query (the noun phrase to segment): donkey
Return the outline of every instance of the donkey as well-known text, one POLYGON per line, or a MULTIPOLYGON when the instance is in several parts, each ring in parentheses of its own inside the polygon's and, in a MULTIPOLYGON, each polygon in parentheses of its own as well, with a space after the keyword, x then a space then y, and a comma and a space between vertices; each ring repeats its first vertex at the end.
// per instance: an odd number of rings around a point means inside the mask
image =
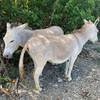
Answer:
POLYGON ((7 23, 7 31, 3 39, 4 40, 5 46, 3 54, 4 57, 9 59, 12 58, 13 53, 17 50, 19 46, 24 47, 25 44, 30 37, 32 37, 32 35, 36 36, 38 34, 47 35, 51 34, 49 35, 59 35, 59 36, 64 34, 63 30, 58 26, 54 26, 47 28, 43 29, 33 30, 29 29, 27 23, 25 24, 20 25, 15 27, 16 26, 12 27, 13 26, 9 23, 7 23))
POLYGON ((35 83, 35 87, 34 91, 39 93, 42 89, 39 84, 39 77, 41 74, 47 61, 54 64, 59 64, 64 62, 68 62, 66 63, 65 74, 65 78, 67 78, 69 82, 70 81, 72 80, 71 73, 71 72, 73 68, 74 63, 76 59, 82 50, 83 47, 85 43, 89 40, 94 43, 95 42, 98 40, 97 33, 98 33, 98 29, 97 29, 95 24, 94 23, 90 21, 84 20, 84 24, 81 29, 75 31, 71 34, 59 36, 55 36, 51 35, 46 36, 46 37, 40 34, 35 37, 34 36, 28 40, 23 49, 21 53, 20 59, 19 62, 19 70, 20 78, 23 79, 24 71, 24 67, 23 63, 24 55, 25 51, 28 51, 29 55, 30 55, 34 62, 34 68, 35 68, 33 76, 34 78, 35 83))

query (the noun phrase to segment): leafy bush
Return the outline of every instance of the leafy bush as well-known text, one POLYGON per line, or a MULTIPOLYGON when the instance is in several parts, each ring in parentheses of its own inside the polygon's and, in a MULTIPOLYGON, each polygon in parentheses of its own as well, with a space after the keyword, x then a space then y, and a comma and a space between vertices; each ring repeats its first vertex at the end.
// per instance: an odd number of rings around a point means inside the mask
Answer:
POLYGON ((28 22, 30 26, 34 27, 35 28, 42 28, 53 25, 58 25, 62 27, 66 32, 71 31, 74 29, 79 28, 83 22, 82 20, 84 19, 84 18, 93 20, 98 16, 100 15, 99 10, 100 12, 100 5, 99 7, 100 1, 100 0, 0 0, 0 23, 13 22, 21 22, 23 23, 28 22))

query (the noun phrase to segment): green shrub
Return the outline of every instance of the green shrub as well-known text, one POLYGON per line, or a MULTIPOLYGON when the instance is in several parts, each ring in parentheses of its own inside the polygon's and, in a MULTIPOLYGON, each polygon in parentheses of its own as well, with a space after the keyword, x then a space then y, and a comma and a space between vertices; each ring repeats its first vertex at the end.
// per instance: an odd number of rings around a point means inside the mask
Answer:
POLYGON ((42 28, 53 25, 58 25, 62 27, 66 32, 71 31, 74 29, 78 28, 82 25, 83 21, 81 21, 85 18, 88 19, 93 20, 98 16, 100 15, 99 10, 100 12, 100 5, 99 7, 100 1, 100 0, 0 0, 0 21, 1 23, 12 22, 21 22, 23 23, 28 22, 30 26, 34 27, 35 28, 42 28))

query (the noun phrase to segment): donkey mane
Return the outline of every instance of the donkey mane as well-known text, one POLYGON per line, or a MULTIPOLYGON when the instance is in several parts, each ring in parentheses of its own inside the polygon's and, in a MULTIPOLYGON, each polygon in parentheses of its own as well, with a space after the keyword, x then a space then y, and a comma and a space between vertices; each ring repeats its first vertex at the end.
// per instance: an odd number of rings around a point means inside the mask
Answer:
POLYGON ((77 29, 73 30, 72 34, 77 33, 83 33, 86 27, 84 24, 80 29, 77 29))
MULTIPOLYGON (((22 25, 22 23, 18 22, 14 22, 16 23, 10 23, 10 28, 12 29, 17 27, 18 26, 22 25)), ((27 25, 24 29, 32 30, 32 28, 27 25)))
POLYGON ((12 28, 16 27, 22 24, 17 22, 16 22, 14 23, 10 23, 11 26, 9 27, 12 28))

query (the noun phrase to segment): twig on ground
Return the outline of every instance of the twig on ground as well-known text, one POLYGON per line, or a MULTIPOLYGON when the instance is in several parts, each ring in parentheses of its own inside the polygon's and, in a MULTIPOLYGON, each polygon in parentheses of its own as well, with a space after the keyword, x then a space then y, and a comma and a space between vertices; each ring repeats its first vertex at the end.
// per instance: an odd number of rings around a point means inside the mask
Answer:
POLYGON ((16 100, 6 89, 1 86, 0 85, 0 89, 5 95, 6 93, 7 97, 8 95, 11 100, 16 100))
POLYGON ((28 89, 24 84, 20 83, 18 84, 23 87, 25 90, 26 88, 27 93, 32 97, 33 100, 34 98, 34 97, 31 90, 28 89))
POLYGON ((17 78, 15 84, 14 89, 13 87, 13 91, 17 90, 17 94, 18 94, 18 90, 19 82, 19 78, 17 78))
POLYGON ((23 87, 23 88, 28 90, 28 89, 24 84, 20 83, 18 84, 23 87))

